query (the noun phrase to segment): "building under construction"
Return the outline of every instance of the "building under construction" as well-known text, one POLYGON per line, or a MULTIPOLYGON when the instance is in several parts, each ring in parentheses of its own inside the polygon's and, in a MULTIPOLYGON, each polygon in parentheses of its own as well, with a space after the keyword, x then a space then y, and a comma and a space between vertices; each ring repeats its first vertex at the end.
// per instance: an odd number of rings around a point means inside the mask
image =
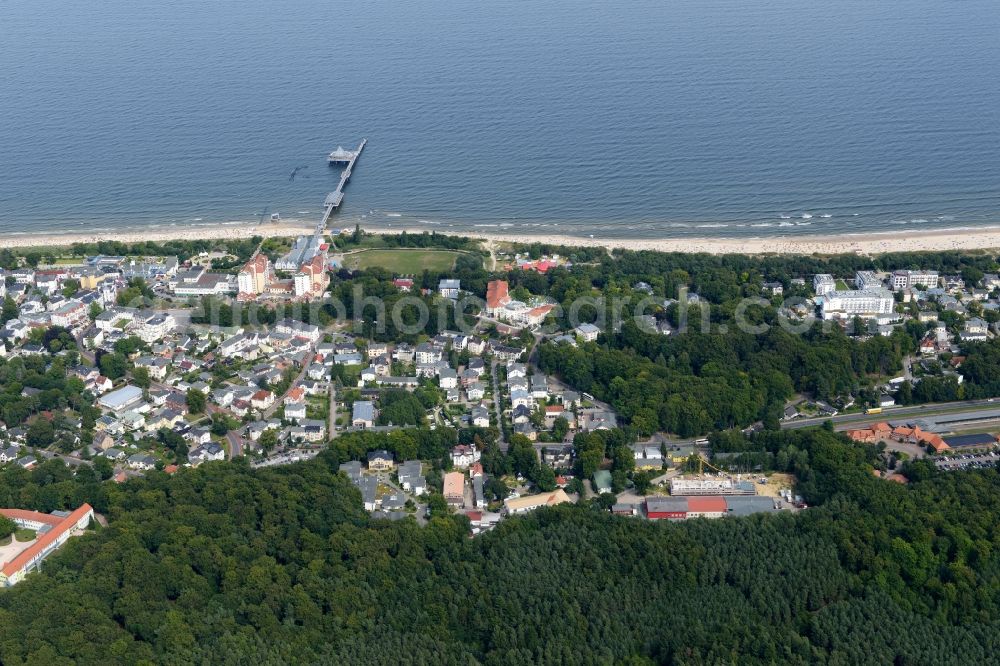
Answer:
POLYGON ((714 478, 692 479, 676 478, 671 480, 671 495, 686 496, 725 495, 756 495, 756 487, 752 481, 744 481, 727 478, 714 478))

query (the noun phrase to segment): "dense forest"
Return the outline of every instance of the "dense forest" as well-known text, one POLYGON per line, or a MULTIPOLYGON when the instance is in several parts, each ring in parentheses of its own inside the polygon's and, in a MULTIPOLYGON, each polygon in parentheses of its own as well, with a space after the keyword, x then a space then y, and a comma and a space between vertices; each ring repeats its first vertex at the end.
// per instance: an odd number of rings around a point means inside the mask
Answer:
POLYGON ((307 463, 255 471, 241 464, 211 463, 170 476, 157 472, 122 485, 101 483, 84 469, 75 477, 56 460, 30 471, 11 469, 0 472, 0 504, 49 509, 89 501, 110 520, 110 526, 72 541, 46 562, 45 571, 0 594, 0 658, 5 664, 270 663, 458 664, 625 663, 959 664, 992 662, 1000 645, 1000 475, 995 471, 941 474, 925 463, 910 464, 908 487, 877 479, 870 473, 878 452, 820 430, 761 434, 769 448, 794 450, 801 491, 813 507, 803 512, 668 524, 611 516, 596 504, 553 508, 506 521, 492 532, 470 540, 464 516, 434 517, 428 525, 371 520, 361 511, 358 493, 336 469, 341 460, 334 449, 307 463))

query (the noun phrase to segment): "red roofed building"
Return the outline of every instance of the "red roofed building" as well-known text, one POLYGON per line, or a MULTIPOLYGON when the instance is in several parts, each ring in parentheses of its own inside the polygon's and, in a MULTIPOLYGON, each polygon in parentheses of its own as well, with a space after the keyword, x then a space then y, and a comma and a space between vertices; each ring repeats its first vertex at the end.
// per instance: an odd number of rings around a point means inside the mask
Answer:
POLYGON ((445 499, 449 505, 458 506, 462 506, 464 502, 464 490, 465 482, 464 475, 460 472, 449 472, 444 475, 443 484, 443 494, 445 499))
POLYGON ((496 316, 500 310, 506 306, 510 301, 508 282, 503 280, 495 280, 488 283, 486 295, 486 311, 489 316, 496 316))
POLYGON ((692 518, 698 517, 713 518, 719 518, 725 516, 728 509, 725 498, 720 496, 687 496, 688 506, 687 517, 692 518))
POLYGON ((293 286, 295 297, 301 297, 312 298, 321 296, 329 284, 329 276, 326 270, 325 254, 318 254, 309 261, 302 264, 299 271, 293 278, 293 286))
POLYGON ((524 316, 524 323, 530 326, 536 326, 541 324, 549 313, 554 309, 554 305, 546 304, 530 309, 524 316))
POLYGON ((540 273, 545 273, 550 269, 558 266, 557 262, 546 259, 521 263, 522 270, 533 270, 540 273))
POLYGON ((541 260, 535 264, 535 270, 540 273, 546 273, 549 269, 557 266, 557 263, 547 260, 541 260))
POLYGON ((926 432, 921 435, 920 443, 931 446, 936 453, 940 453, 950 448, 941 436, 933 433, 926 433, 926 432))
POLYGON ((900 441, 909 441, 914 432, 914 429, 906 426, 898 426, 892 430, 891 437, 900 441))
MULTIPOLYGON (((36 539, 11 559, 5 562, 0 570, 0 585, 10 587, 21 581, 30 571, 39 569, 43 560, 65 543, 68 538, 86 528, 93 516, 93 508, 85 503, 69 514, 64 516, 17 509, 0 509, 0 514, 14 521, 20 527, 37 531, 36 539)), ((17 540, 12 540, 10 544, 15 544, 17 540)))
POLYGON ((884 422, 879 422, 871 425, 871 429, 875 432, 876 436, 880 437, 888 437, 892 430, 892 427, 888 423, 884 422))
POLYGON ((238 298, 245 300, 250 299, 265 292, 269 284, 275 280, 273 266, 265 254, 259 253, 245 264, 237 276, 238 298))
POLYGON ((407 278, 397 278, 393 280, 394 286, 399 290, 405 292, 409 292, 412 288, 414 283, 413 279, 407 278))
POLYGON ((269 408, 274 403, 275 397, 271 391, 262 389, 255 393, 251 398, 251 404, 252 408, 262 410, 269 408))

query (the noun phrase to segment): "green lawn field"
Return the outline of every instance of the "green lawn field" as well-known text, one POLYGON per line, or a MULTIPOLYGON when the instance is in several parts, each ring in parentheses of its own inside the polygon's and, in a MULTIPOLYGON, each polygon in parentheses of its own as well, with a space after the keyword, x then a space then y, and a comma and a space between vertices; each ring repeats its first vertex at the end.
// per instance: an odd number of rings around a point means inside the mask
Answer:
POLYGON ((459 252, 447 250, 417 249, 401 249, 373 249, 346 255, 344 261, 344 266, 350 270, 365 269, 377 266, 390 270, 397 274, 421 274, 424 270, 439 271, 447 271, 453 269, 459 252))

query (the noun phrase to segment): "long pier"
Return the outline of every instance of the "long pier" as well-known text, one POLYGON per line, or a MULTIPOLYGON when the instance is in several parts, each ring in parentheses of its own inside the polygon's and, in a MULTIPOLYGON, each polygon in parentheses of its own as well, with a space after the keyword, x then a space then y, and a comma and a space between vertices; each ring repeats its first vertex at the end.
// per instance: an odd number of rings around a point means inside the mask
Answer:
POLYGON ((331 164, 342 163, 346 164, 336 189, 328 194, 324 202, 325 210, 321 225, 325 228, 330 217, 343 201, 345 188, 351 176, 354 167, 367 142, 366 138, 361 141, 356 150, 351 151, 340 148, 330 153, 327 161, 331 164))

